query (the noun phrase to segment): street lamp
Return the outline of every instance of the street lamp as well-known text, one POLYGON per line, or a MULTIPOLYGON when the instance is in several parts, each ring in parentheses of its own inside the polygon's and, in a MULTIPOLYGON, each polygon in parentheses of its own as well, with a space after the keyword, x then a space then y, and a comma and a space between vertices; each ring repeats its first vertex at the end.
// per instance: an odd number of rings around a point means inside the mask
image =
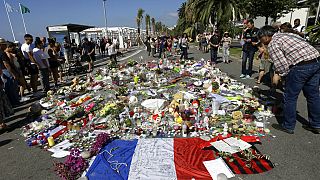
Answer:
POLYGON ((106 5, 105 5, 107 0, 103 0, 104 16, 105 22, 105 24, 106 36, 108 36, 107 25, 107 17, 106 12, 107 14, 106 9, 106 5))

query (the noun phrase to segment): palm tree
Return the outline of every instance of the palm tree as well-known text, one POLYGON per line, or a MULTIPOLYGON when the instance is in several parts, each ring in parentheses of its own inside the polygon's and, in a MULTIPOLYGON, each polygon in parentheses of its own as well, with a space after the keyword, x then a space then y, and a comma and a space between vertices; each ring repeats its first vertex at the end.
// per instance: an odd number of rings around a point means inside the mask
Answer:
POLYGON ((177 35, 181 35, 182 33, 186 33, 189 35, 187 36, 192 36, 193 32, 194 34, 195 27, 190 19, 186 17, 187 13, 186 10, 187 4, 185 1, 184 4, 183 2, 178 10, 178 16, 179 18, 175 30, 177 34, 177 35))
POLYGON ((155 25, 156 32, 161 33, 162 33, 162 22, 158 21, 160 22, 156 22, 155 25))
POLYGON ((150 15, 148 14, 146 14, 145 19, 146 23, 145 21, 146 25, 146 31, 147 37, 149 35, 150 23, 150 15))
POLYGON ((155 35, 156 29, 156 25, 155 18, 151 18, 152 27, 153 31, 153 35, 155 35))
POLYGON ((139 8, 138 11, 136 19, 138 30, 138 35, 140 35, 141 22, 142 22, 144 12, 146 12, 141 8, 139 8))
POLYGON ((220 30, 225 30, 225 29, 231 20, 233 20, 233 14, 235 13, 236 17, 241 17, 239 16, 245 14, 244 12, 238 4, 241 4, 241 0, 188 0, 185 7, 185 16, 187 20, 193 22, 193 23, 200 22, 204 24, 217 24, 220 30))

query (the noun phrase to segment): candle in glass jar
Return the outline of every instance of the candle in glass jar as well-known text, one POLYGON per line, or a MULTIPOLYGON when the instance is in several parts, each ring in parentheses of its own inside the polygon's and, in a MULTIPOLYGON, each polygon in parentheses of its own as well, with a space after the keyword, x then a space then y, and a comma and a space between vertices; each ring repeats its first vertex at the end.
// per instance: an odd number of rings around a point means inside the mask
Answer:
POLYGON ((50 137, 49 136, 47 140, 50 147, 54 146, 55 144, 54 138, 51 136, 50 137))

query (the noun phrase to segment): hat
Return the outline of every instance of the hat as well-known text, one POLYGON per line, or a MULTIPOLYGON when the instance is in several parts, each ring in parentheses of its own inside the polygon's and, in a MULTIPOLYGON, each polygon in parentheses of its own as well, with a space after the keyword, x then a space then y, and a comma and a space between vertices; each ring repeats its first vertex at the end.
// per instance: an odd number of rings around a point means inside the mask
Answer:
POLYGON ((14 41, 14 44, 19 44, 21 42, 18 41, 14 41))
POLYGON ((0 38, 0 44, 7 44, 5 45, 9 44, 8 41, 7 42, 4 38, 0 38))

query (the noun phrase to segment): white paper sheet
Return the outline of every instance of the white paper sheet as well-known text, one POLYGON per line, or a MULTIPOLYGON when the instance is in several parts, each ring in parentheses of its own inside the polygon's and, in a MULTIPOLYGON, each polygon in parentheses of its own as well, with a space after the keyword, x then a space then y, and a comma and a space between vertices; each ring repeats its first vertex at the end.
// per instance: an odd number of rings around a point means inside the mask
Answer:
POLYGON ((240 139, 237 139, 233 137, 225 139, 223 141, 230 145, 232 147, 237 147, 241 149, 242 150, 244 150, 251 147, 252 146, 248 143, 240 139))
POLYGON ((217 179, 217 175, 221 173, 225 174, 228 177, 226 178, 231 178, 235 176, 228 166, 227 166, 222 158, 219 158, 214 160, 208 161, 204 161, 203 163, 208 171, 212 178, 213 179, 217 179))
POLYGON ((68 156, 70 153, 71 152, 64 150, 72 146, 72 143, 69 142, 69 140, 65 140, 61 142, 62 143, 57 144, 51 148, 47 150, 53 153, 51 156, 57 158, 62 158, 68 156))
POLYGON ((251 147, 252 146, 248 143, 240 139, 237 139, 233 137, 219 141, 213 142, 210 144, 215 147, 218 151, 223 152, 228 152, 232 154, 239 152, 240 150, 244 150, 251 147))
POLYGON ((211 145, 215 147, 219 152, 228 152, 232 154, 239 152, 237 150, 237 149, 232 148, 230 145, 223 141, 215 141, 217 142, 212 142, 211 145))

